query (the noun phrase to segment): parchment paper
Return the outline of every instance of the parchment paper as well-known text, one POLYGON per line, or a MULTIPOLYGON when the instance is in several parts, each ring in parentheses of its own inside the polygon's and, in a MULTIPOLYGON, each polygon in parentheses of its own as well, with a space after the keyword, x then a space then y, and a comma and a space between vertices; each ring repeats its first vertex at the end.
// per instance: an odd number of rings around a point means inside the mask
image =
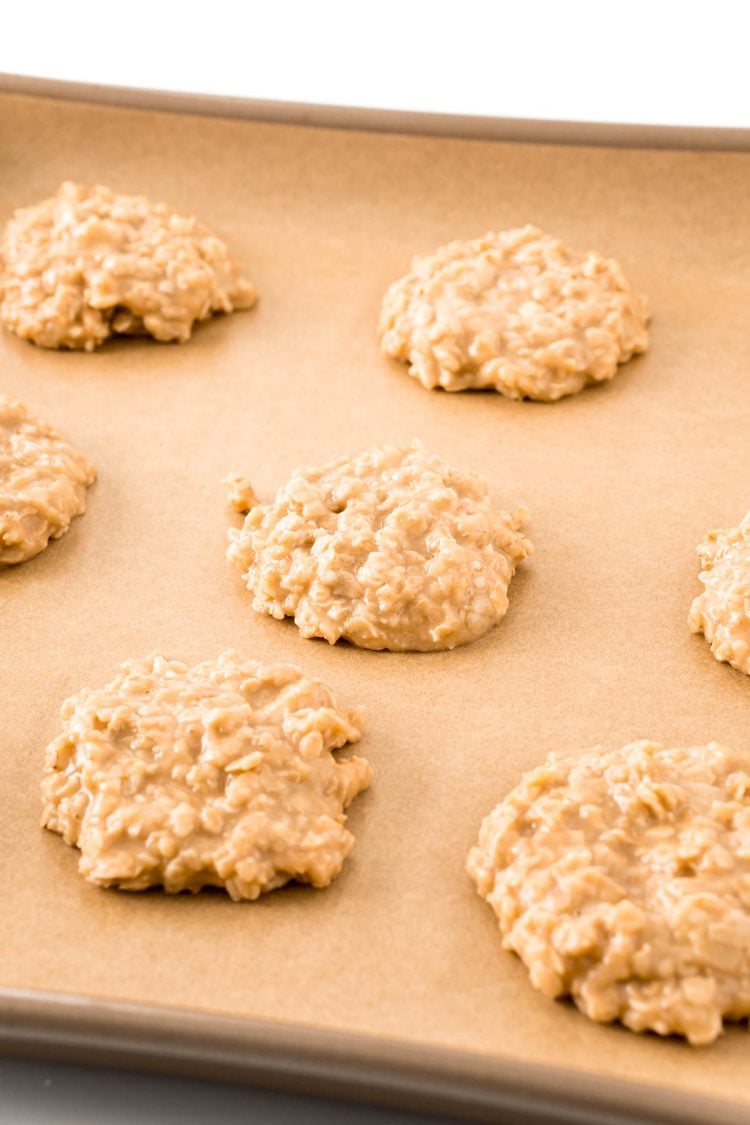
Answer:
POLYGON ((330 131, 87 107, 5 95, 0 100, 0 217, 52 193, 63 178, 96 181, 163 200, 197 216, 223 236, 262 294, 257 309, 210 322, 184 347, 130 339, 89 355, 44 352, 5 333, 0 340, 0 387, 61 428, 99 467, 87 515, 37 560, 0 573, 0 881, 0 985, 67 991, 344 1029, 567 1066, 750 1101, 747 1029, 735 1028, 707 1050, 591 1024, 569 1004, 551 1002, 532 990, 521 962, 502 950, 494 918, 463 872, 483 814, 549 752, 649 737, 678 745, 717 739, 742 747, 750 736, 750 681, 714 660, 685 622, 697 586, 696 546, 708 528, 737 522, 750 504, 747 392, 750 156, 545 147, 330 131), (325 892, 296 887, 238 906, 217 892, 172 898, 97 890, 76 875, 77 853, 38 826, 43 748, 59 729, 59 705, 72 691, 106 682, 123 659, 156 650, 192 663, 231 647, 264 660, 290 660, 329 683, 346 703, 368 705, 367 730, 359 749, 376 769, 373 787, 350 810, 357 843, 341 877, 325 892), (508 618, 481 642, 447 654, 375 654, 301 639, 294 626, 254 615, 238 572, 223 560, 229 517, 219 481, 229 471, 247 472, 266 499, 295 466, 414 436, 458 466, 483 472, 501 504, 528 503, 536 554, 513 581, 508 618), (418 254, 449 240, 532 221, 576 246, 611 252, 650 299, 654 315, 650 353, 626 366, 612 383, 551 406, 510 402, 494 394, 430 394, 380 355, 374 331, 382 292, 418 254))

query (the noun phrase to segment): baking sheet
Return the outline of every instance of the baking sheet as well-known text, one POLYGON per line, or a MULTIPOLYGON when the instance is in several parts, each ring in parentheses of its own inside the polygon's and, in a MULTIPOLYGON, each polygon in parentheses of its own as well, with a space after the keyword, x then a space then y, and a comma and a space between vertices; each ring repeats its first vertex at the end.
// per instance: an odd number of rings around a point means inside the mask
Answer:
POLYGON ((50 194, 64 177, 102 183, 173 202, 221 233, 262 294, 257 309, 208 323, 182 348, 129 339, 90 355, 45 353, 6 334, 0 340, 0 387, 57 425, 93 459, 101 472, 85 517, 37 560, 0 574, 0 642, 2 657, 0 986, 72 993, 384 1037, 493 1059, 542 1063, 750 1104, 746 1029, 734 1028, 707 1050, 591 1024, 568 1004, 552 1003, 531 989, 521 963, 501 950, 493 914, 476 895, 462 867, 482 817, 519 777, 550 752, 648 737, 677 744, 715 739, 742 746, 750 733, 750 683, 715 660, 684 623, 697 583, 694 547, 709 527, 736 522, 748 506, 746 295, 750 278, 749 155, 557 147, 357 133, 66 104, 5 94, 0 97, 0 214, 50 194), (360 748, 376 770, 373 786, 350 810, 357 843, 341 877, 324 893, 296 886, 240 906, 215 893, 173 898, 102 891, 78 879, 75 852, 38 827, 38 782, 44 745, 57 732, 59 704, 81 686, 105 683, 121 660, 156 650, 192 662, 229 648, 267 660, 292 660, 330 684, 345 703, 366 703, 369 723, 360 748), (414 436, 458 466, 483 472, 500 503, 529 505, 535 554, 514 579, 508 618, 483 641, 447 654, 378 654, 302 640, 294 627, 254 615, 239 576, 223 559, 228 516, 219 480, 230 471, 246 471, 263 499, 298 465, 414 436), (627 365, 611 384, 554 405, 509 402, 493 394, 430 394, 379 354, 374 328, 383 289, 420 253, 449 239, 528 222, 616 256, 654 309, 651 351, 627 365))
POLYGON ((399 110, 370 109, 359 107, 188 93, 138 87, 104 86, 97 84, 0 73, 0 91, 101 104, 225 117, 341 128, 510 141, 701 150, 747 151, 750 146, 750 130, 746 128, 632 124, 500 117, 399 110))

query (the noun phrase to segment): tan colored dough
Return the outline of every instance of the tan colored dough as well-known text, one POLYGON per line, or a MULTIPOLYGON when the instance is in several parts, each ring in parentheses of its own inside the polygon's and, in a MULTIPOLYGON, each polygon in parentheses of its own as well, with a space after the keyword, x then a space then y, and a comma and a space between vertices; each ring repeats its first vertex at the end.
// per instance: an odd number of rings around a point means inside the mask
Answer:
POLYGON ((86 489, 96 480, 96 470, 84 456, 64 439, 57 430, 30 414, 23 404, 0 397, 0 566, 24 562, 44 550, 50 539, 60 538, 67 530, 73 518, 82 514, 86 507, 86 489))
POLYGON ((612 379, 621 363, 648 347, 646 298, 634 294, 618 263, 595 252, 580 253, 567 250, 561 241, 530 225, 473 240, 451 242, 428 257, 415 258, 408 274, 389 288, 383 302, 379 329, 383 353, 409 365, 409 373, 427 387, 456 391, 491 387, 511 398, 553 401, 582 390, 586 385, 612 379))
POLYGON ((270 504, 257 504, 245 478, 230 477, 230 500, 236 507, 247 494, 252 504, 241 529, 232 531, 228 558, 239 566, 253 598, 253 608, 277 618, 292 616, 304 637, 323 637, 332 644, 343 638, 360 647, 396 651, 450 649, 481 637, 504 616, 508 606, 507 590, 517 564, 530 554, 532 547, 520 530, 527 514, 523 508, 511 513, 495 508, 483 478, 456 470, 415 442, 408 447, 375 447, 354 458, 341 458, 320 468, 295 471, 270 504))
POLYGON ((188 341, 194 324, 216 313, 251 307, 256 301, 255 288, 241 277, 224 243, 193 218, 175 213, 164 204, 151 202, 144 197, 117 194, 108 188, 65 182, 51 199, 15 212, 0 238, 0 322, 13 333, 42 347, 92 350, 113 335, 149 334, 161 341, 188 341))
POLYGON ((571 757, 551 756, 545 764, 529 773, 483 822, 478 845, 470 853, 467 870, 498 917, 504 948, 517 952, 528 968, 532 984, 550 997, 571 996, 580 1010, 595 1021, 619 1020, 631 1030, 683 1035, 694 1045, 710 1043, 722 1032, 722 1018, 738 1020, 750 1015, 750 755, 715 744, 673 750, 642 740, 611 752, 598 747, 571 757))
POLYGON ((736 528, 710 531, 698 550, 701 563, 700 581, 704 584, 704 591, 693 600, 688 619, 689 628, 696 633, 703 633, 716 659, 728 663, 745 674, 750 674, 750 511, 736 528))
POLYGON ((222 482, 226 489, 228 505, 235 511, 243 515, 248 512, 258 503, 258 499, 252 486, 248 479, 241 474, 229 474, 222 482))
POLYGON ((167 892, 196 891, 205 886, 223 887, 234 900, 253 899, 294 879, 324 888, 337 876, 353 843, 343 810, 372 780, 368 762, 355 756, 339 762, 331 752, 361 737, 362 713, 340 707, 325 686, 289 664, 263 665, 229 652, 193 667, 157 656, 125 663, 113 681, 100 690, 84 690, 63 704, 63 733, 48 746, 42 790, 44 805, 42 824, 80 849, 79 872, 92 883, 134 891, 161 885, 167 892))

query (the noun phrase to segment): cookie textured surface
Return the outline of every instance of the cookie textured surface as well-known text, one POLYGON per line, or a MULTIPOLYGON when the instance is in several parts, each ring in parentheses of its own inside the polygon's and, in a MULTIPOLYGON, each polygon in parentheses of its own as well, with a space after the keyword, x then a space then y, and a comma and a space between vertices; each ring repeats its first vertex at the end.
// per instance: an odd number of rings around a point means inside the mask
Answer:
MULTIPOLYGON (((449 649, 481 637, 504 616, 508 606, 508 587, 516 567, 532 550, 521 530, 526 514, 523 508, 511 513, 496 508, 483 478, 456 470, 416 442, 406 447, 376 447, 352 459, 342 458, 320 468, 296 471, 268 505, 253 503, 241 529, 232 530, 228 557, 241 568, 246 585, 253 594, 253 609, 280 618, 292 616, 304 637, 322 637, 332 644, 343 638, 360 647, 395 651, 449 649)), ((230 500, 237 507, 254 494, 243 478, 231 477, 230 500)))
POLYGON ((599 746, 576 757, 553 757, 526 776, 483 822, 478 845, 470 852, 468 871, 498 917, 504 948, 517 952, 528 968, 532 984, 550 997, 571 996, 579 1008, 594 1021, 620 1021, 632 1030, 686 1036, 693 1045, 710 1043, 722 1032, 722 1018, 737 1020, 750 1015, 750 757, 716 744, 674 750, 643 740, 609 753, 599 746))
POLYGON ((716 659, 728 663, 745 674, 750 674, 750 512, 748 512, 737 528, 710 531, 698 550, 701 565, 700 580, 704 586, 704 591, 693 600, 688 619, 689 628, 696 633, 703 633, 716 659))
POLYGON ((534 227, 528 226, 465 241, 454 241, 427 257, 415 258, 409 273, 389 288, 383 302, 379 329, 383 353, 409 365, 409 373, 427 387, 453 391, 492 388, 511 398, 553 401, 577 392, 589 384, 610 380, 631 356, 646 350, 648 313, 645 298, 634 293, 616 261, 593 251, 579 253, 567 250, 561 241, 534 227))
POLYGON ((92 350, 113 335, 149 334, 161 341, 188 341, 194 324, 216 313, 251 307, 257 296, 252 284, 242 279, 223 242, 195 220, 142 196, 120 195, 103 186, 90 187, 66 181, 52 198, 15 212, 0 239, 0 323, 15 334, 42 347, 92 350))
POLYGON ((86 507, 86 490, 96 479, 96 471, 89 461, 51 426, 31 415, 23 404, 0 397, 0 566, 24 562, 44 550, 50 539, 60 538, 67 530, 73 518, 82 514, 86 507))
POLYGON ((80 849, 79 873, 98 885, 136 891, 159 885, 171 893, 223 886, 234 900, 253 899, 294 879, 323 888, 337 876, 353 843, 343 810, 372 780, 368 762, 355 756, 339 761, 331 752, 361 737, 362 714, 338 706, 329 689, 291 665, 263 665, 231 652, 193 667, 157 656, 125 663, 113 681, 101 690, 85 690, 62 705, 63 732, 47 749, 43 783, 43 824, 80 849))

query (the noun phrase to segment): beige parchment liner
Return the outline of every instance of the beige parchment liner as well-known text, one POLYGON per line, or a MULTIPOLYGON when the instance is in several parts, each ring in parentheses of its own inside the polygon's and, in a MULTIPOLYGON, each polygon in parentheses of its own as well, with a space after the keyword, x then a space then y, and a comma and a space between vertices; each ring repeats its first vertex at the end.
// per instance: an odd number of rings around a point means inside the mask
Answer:
POLYGON ((47 418, 90 456, 101 470, 85 516, 37 559, 0 575, 0 882, 0 985, 68 991, 345 1029, 572 1067, 750 1102, 747 1029, 735 1029, 703 1050, 592 1024, 572 1008, 535 993, 520 962, 501 949, 495 921, 463 870, 482 817, 547 752, 649 737, 676 746, 710 741, 750 746, 750 681, 714 659, 685 621, 698 588, 696 547, 710 527, 732 525, 747 510, 750 475, 747 319, 750 155, 564 148, 363 134, 85 107, 7 95, 0 98, 0 216, 51 194, 64 177, 144 194, 195 215, 222 238, 261 294, 258 308, 205 324, 184 347, 127 339, 88 355, 48 353, 6 334, 0 338, 0 389, 47 418), (374 783, 349 812, 357 844, 340 878, 324 892, 294 887, 239 906, 217 893, 172 898, 101 891, 78 878, 75 852, 38 827, 42 748, 58 732, 61 700, 82 686, 107 683, 120 661, 156 650, 189 662, 212 658, 228 646, 261 660, 290 660, 329 684, 343 703, 369 707, 362 752, 375 768, 374 783), (529 504, 535 554, 513 580, 508 617, 481 641, 450 653, 393 655, 303 640, 294 627, 254 614, 239 576, 223 559, 228 518, 221 477, 245 471, 265 501, 295 466, 416 436, 452 464, 484 473, 501 505, 529 504), (551 406, 513 402, 494 394, 432 395, 379 355, 376 328, 382 293, 412 259, 447 241, 528 223, 616 257, 654 312, 650 352, 625 366, 612 382, 551 406))

